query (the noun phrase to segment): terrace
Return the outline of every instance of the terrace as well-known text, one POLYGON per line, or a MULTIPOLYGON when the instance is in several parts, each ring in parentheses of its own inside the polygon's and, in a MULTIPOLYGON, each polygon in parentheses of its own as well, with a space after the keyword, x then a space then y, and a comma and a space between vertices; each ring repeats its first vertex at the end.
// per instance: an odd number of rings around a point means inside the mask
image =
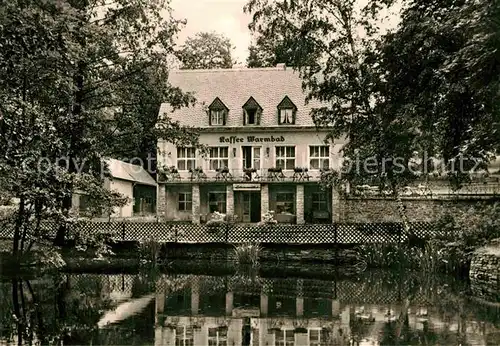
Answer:
POLYGON ((313 171, 309 171, 309 169, 298 167, 292 170, 284 170, 281 168, 253 169, 255 168, 245 169, 232 169, 224 168, 213 171, 205 171, 199 168, 186 171, 179 171, 175 169, 171 169, 159 175, 158 183, 177 184, 196 182, 197 183, 229 182, 233 183, 256 182, 266 183, 273 182, 282 182, 286 183, 295 182, 319 182, 322 172, 317 170, 313 171))

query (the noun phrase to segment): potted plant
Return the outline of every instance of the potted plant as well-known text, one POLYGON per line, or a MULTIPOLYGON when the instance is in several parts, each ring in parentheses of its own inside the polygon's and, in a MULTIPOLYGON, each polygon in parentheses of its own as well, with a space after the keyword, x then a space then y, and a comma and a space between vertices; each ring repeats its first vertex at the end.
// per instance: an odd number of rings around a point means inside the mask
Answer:
POLYGON ((277 224, 278 221, 275 218, 274 211, 270 210, 261 215, 261 220, 259 223, 259 225, 273 225, 277 224))

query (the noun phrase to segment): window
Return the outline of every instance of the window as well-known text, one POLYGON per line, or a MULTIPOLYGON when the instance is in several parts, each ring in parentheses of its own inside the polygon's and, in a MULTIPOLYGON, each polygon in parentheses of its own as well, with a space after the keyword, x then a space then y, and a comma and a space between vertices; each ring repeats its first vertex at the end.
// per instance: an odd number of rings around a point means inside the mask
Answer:
POLYGON ((329 167, 329 146, 310 146, 310 169, 318 170, 321 169, 328 169, 329 167))
POLYGON ((258 122, 256 122, 256 117, 257 109, 247 109, 246 112, 246 116, 247 116, 246 120, 246 124, 249 125, 254 125, 258 122))
POLYGON ((293 170, 295 166, 295 147, 293 146, 277 146, 276 149, 276 166, 277 168, 281 168, 287 170, 293 170))
POLYGON ((194 346, 194 339, 193 328, 191 327, 182 326, 178 326, 176 327, 175 340, 175 346, 194 346))
POLYGON ((181 211, 191 211, 192 209, 192 193, 190 192, 180 192, 178 195, 178 210, 181 211))
POLYGON ((294 209, 295 200, 295 196, 294 193, 290 192, 284 193, 281 192, 276 194, 276 213, 281 214, 295 214, 294 209))
POLYGON ((177 166, 178 170, 183 171, 187 171, 191 169, 194 169, 196 164, 195 152, 195 148, 183 147, 179 147, 181 148, 177 148, 177 166))
POLYGON ((211 346, 227 346, 227 334, 228 328, 226 327, 220 327, 216 328, 208 328, 208 345, 211 346))
POLYGON ((224 121, 225 111, 223 110, 212 110, 210 111, 211 121, 211 125, 217 125, 221 126, 224 125, 224 121))
POLYGON ((209 158, 209 164, 210 170, 215 170, 223 168, 228 168, 228 147, 211 147, 209 150, 210 157, 209 158))
POLYGON ((276 346, 294 346, 295 342, 295 339, 294 330, 279 330, 275 331, 275 336, 276 346))
POLYGON ((316 192, 312 194, 312 207, 313 211, 328 211, 328 205, 327 196, 326 192, 316 192))
POLYGON ((281 125, 286 125, 295 124, 295 117, 297 109, 297 108, 293 102, 287 97, 289 96, 285 96, 285 97, 280 103, 278 106, 278 123, 281 125))
POLYGON ((212 126, 223 126, 226 124, 226 120, 227 116, 229 110, 221 100, 217 97, 211 104, 208 108, 209 112, 208 111, 209 117, 209 124, 212 126))
POLYGON ((280 124, 292 124, 294 123, 293 114, 293 109, 281 109, 280 112, 280 124))
POLYGON ((312 346, 320 346, 321 344, 321 337, 320 330, 316 329, 310 329, 309 332, 309 345, 312 346))
POLYGON ((208 196, 209 206, 209 213, 219 212, 220 213, 226 213, 226 192, 209 192, 208 196))
POLYGON ((243 105, 244 116, 243 123, 245 125, 259 125, 260 123, 260 115, 262 111, 262 109, 258 103, 257 103, 253 97, 250 97, 248 101, 243 105))

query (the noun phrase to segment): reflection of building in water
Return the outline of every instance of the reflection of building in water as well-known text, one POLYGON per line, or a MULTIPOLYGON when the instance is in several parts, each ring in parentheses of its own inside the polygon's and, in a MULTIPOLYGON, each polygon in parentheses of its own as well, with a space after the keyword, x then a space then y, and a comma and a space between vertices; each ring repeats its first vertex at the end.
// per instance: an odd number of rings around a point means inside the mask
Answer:
MULTIPOLYGON (((239 285, 228 279, 213 281, 200 276, 187 287, 168 295, 158 290, 156 304, 157 319, 155 345, 187 346, 192 345, 234 346, 245 345, 279 346, 362 345, 379 344, 381 335, 390 333, 402 338, 405 332, 402 323, 403 309, 401 303, 371 304, 369 300, 385 302, 383 296, 367 296, 366 303, 345 295, 343 299, 337 298, 343 294, 333 289, 335 282, 323 282, 330 290, 321 289, 311 290, 309 281, 318 280, 290 280, 286 279, 270 280, 254 285, 239 285)), ((479 322, 473 322, 474 316, 445 315, 427 304, 415 302, 407 311, 407 327, 415 335, 434 332, 444 334, 449 342, 462 336, 476 344, 485 344, 487 331, 478 327, 479 322)))

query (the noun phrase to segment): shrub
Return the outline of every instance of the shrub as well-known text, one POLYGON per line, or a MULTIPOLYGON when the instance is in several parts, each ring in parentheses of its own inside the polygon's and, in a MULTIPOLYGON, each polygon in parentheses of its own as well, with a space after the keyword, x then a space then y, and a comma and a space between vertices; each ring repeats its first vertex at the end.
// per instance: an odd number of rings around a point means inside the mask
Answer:
POLYGON ((259 221, 259 225, 268 225, 277 224, 277 220, 274 217, 274 211, 270 210, 262 215, 262 218, 260 222, 259 221))
POLYGON ((143 262, 149 263, 156 264, 159 258, 161 247, 161 243, 156 240, 153 236, 139 240, 138 245, 138 249, 139 259, 143 262))
POLYGON ((238 265, 246 265, 257 266, 259 263, 259 258, 262 248, 259 244, 247 243, 241 243, 243 244, 238 244, 234 246, 234 250, 235 260, 238 265))

